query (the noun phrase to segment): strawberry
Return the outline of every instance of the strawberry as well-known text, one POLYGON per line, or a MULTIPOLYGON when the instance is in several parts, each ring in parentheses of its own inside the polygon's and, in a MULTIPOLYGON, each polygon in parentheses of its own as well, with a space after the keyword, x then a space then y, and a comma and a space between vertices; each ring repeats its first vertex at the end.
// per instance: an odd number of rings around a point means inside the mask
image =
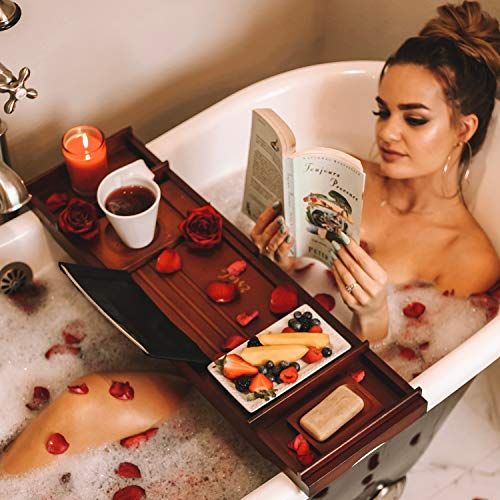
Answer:
POLYGON ((295 333, 295 330, 292 328, 288 326, 284 328, 283 328, 281 332, 282 333, 295 333))
POLYGON ((271 390, 273 387, 273 382, 267 377, 261 373, 257 373, 252 379, 249 388, 249 392, 258 392, 271 390))
POLYGON ((303 435, 302 434, 298 434, 293 440, 288 443, 288 448, 293 449, 291 450, 297 451, 297 450, 301 444, 302 443, 306 442, 307 443, 303 435))
POLYGON ((65 453, 69 446, 69 444, 61 433, 55 433, 50 435, 46 443, 46 447, 47 451, 51 454, 60 454, 65 453))
POLYGON ((243 312, 238 314, 236 317, 236 320, 240 325, 244 327, 246 326, 252 321, 259 316, 259 310, 255 310, 250 313, 243 312))
POLYGON ((226 268, 227 273, 233 276, 238 276, 243 273, 246 269, 247 265, 246 261, 242 260, 237 260, 232 263, 226 268))
POLYGON ((291 366, 281 371, 279 376, 280 380, 284 383, 290 384, 295 382, 298 378, 298 373, 295 367, 291 366))
POLYGON ((28 403, 26 405, 27 408, 33 411, 39 410, 45 406, 49 401, 50 397, 50 393, 48 389, 44 387, 40 386, 35 386, 33 391, 33 395, 32 400, 28 403))
POLYGON ((219 281, 211 281, 206 288, 206 292, 210 299, 217 303, 228 303, 233 301, 237 297, 238 293, 238 289, 236 284, 219 281))
POLYGON ((271 294, 270 303, 270 309, 272 313, 277 314, 284 314, 289 312, 298 307, 298 294, 296 290, 292 285, 288 284, 281 284, 274 288, 271 294))
POLYGON ((307 352, 302 358, 302 360, 308 363, 313 363, 321 360, 323 357, 321 350, 315 347, 310 347, 307 352))
POLYGON ((79 385, 67 386, 69 392, 76 394, 83 395, 88 394, 89 390, 88 386, 84 383, 83 383, 79 385))
POLYGON ((310 333, 322 333, 323 331, 320 325, 314 325, 307 331, 310 333))
POLYGON ((222 350, 226 351, 230 351, 242 344, 247 339, 240 335, 232 335, 226 339, 222 347, 222 350))
POLYGON ((406 317, 413 318, 418 318, 424 313, 426 308, 425 305, 419 302, 413 302, 403 307, 403 312, 406 317))
POLYGON ((147 441, 154 436, 157 432, 159 428, 151 428, 143 432, 124 438, 120 440, 120 445, 127 448, 137 446, 141 443, 147 441))
POLYGON ((115 471, 116 474, 124 478, 141 478, 141 474, 140 470, 137 465, 133 464, 129 462, 121 462, 118 467, 115 471))
POLYGON ((182 262, 180 254, 176 250, 172 249, 166 249, 161 252, 157 258, 155 266, 156 271, 160 273, 169 274, 176 272, 180 270, 182 266, 182 262))
POLYGON ((115 492, 111 500, 139 500, 146 497, 146 492, 142 487, 135 485, 129 485, 115 492))
POLYGON ((125 382, 113 381, 109 389, 109 394, 118 399, 123 400, 130 400, 134 399, 134 390, 132 386, 130 386, 129 382, 125 382))
POLYGON ((365 371, 363 370, 358 370, 351 373, 350 374, 351 378, 357 382, 360 383, 365 377, 365 371))
POLYGON ((328 311, 332 311, 334 308, 336 303, 334 297, 329 294, 323 293, 319 293, 314 296, 314 299, 323 307, 328 311))
POLYGON ((242 358, 238 355, 234 354, 229 354, 223 358, 222 363, 222 372, 228 379, 233 380, 243 375, 254 375, 258 373, 258 368, 248 363, 242 358))

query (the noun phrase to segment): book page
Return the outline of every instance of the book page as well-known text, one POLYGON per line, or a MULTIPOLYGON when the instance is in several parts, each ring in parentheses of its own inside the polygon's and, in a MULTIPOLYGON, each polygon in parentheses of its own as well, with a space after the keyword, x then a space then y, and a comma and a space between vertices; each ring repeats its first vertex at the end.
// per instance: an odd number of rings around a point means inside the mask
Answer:
POLYGON ((341 230, 357 242, 359 242, 365 175, 360 161, 349 155, 330 148, 318 148, 295 156, 293 160, 294 167, 296 255, 314 258, 329 266, 332 262, 331 253, 332 248, 331 240, 341 243, 339 234, 341 230))
POLYGON ((270 109, 258 109, 252 111, 252 127, 244 194, 242 205, 242 211, 255 221, 265 208, 271 205, 277 200, 283 202, 283 155, 294 153, 295 139, 291 131, 283 120, 270 109))

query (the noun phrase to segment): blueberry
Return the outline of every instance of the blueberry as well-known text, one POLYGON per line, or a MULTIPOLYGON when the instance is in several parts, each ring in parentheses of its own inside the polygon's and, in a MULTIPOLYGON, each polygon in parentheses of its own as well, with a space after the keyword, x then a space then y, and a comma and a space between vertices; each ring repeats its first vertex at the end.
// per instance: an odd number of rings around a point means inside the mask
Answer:
POLYGON ((272 370, 274 368, 274 364, 273 361, 268 361, 265 366, 268 370, 272 370))
POLYGON ((312 313, 310 311, 306 311, 303 315, 303 317, 309 320, 313 319, 312 318, 312 313))
POLYGON ((311 324, 314 326, 318 326, 322 323, 321 322, 318 318, 314 318, 311 320, 311 324))
POLYGON ((330 347, 324 347, 321 352, 322 352, 323 357, 330 357, 332 355, 332 351, 330 347))
POLYGON ((259 372, 265 375, 268 373, 268 370, 266 366, 264 365, 260 366, 259 365, 258 370, 259 372))
POLYGON ((311 328, 312 324, 310 320, 305 320, 301 322, 300 331, 303 332, 307 332, 311 328))
POLYGON ((299 319, 301 318, 302 314, 300 311, 295 311, 294 314, 294 318, 298 320, 299 319))
POLYGON ((248 391, 252 379, 253 378, 247 375, 245 375, 238 377, 235 381, 235 385, 236 389, 240 392, 244 392, 248 391))
POLYGON ((302 325, 301 321, 300 321, 296 319, 292 319, 294 320, 290 320, 289 325, 292 328, 296 331, 301 331, 301 327, 302 325))
POLYGON ((248 340, 247 345, 249 347, 255 347, 262 346, 262 345, 257 336, 253 336, 248 340))
POLYGON ((300 364, 297 362, 292 362, 290 365, 290 366, 295 368, 298 373, 300 370, 300 364))
POLYGON ((279 366, 275 366, 272 370, 272 374, 277 377, 279 378, 279 376, 281 369, 280 370, 279 366))
POLYGON ((289 362, 282 360, 279 364, 279 368, 282 370, 286 368, 290 365, 289 362))

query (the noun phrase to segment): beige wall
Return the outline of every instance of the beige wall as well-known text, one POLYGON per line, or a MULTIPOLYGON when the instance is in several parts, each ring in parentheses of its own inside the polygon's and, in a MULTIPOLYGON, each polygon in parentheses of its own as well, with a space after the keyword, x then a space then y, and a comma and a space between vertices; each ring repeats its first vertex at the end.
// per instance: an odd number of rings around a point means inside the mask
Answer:
MULTIPOLYGON (((322 33, 319 27, 321 2, 297 0, 119 0, 17 0, 24 14, 16 27, 0 33, 1 62, 17 74, 21 66, 28 66, 32 72, 29 83, 39 91, 39 97, 33 101, 21 101, 13 115, 0 114, 9 126, 8 136, 13 166, 26 179, 43 172, 60 161, 59 142, 63 132, 72 126, 83 123, 95 124, 109 134, 131 123, 142 140, 148 141, 211 104, 249 84, 280 72, 319 61, 322 33)), ((0 95, 2 105, 7 96, 0 95)))
MULTIPOLYGON (((107 135, 131 124, 140 138, 148 141, 222 98, 251 83, 287 70, 324 61, 359 59, 383 59, 407 37, 417 32, 441 2, 429 0, 145 0, 16 0, 23 9, 23 16, 15 27, 0 34, 1 62, 17 74, 21 66, 27 66, 33 71, 29 83, 39 91, 39 99, 20 102, 13 115, 0 114, 9 126, 8 138, 14 167, 26 179, 39 174, 61 161, 59 141, 65 130, 77 124, 88 123, 98 125, 107 135)), ((483 0, 484 6, 500 19, 500 0, 483 0)), ((0 94, 0 103, 7 98, 0 94)))
MULTIPOLYGON (((322 19, 325 35, 323 57, 323 61, 367 59, 385 60, 406 38, 416 35, 429 18, 436 16, 436 8, 445 3, 462 3, 455 0, 327 0, 325 4, 325 12, 322 19)), ((500 19, 500 0, 481 0, 481 4, 486 11, 500 19)))

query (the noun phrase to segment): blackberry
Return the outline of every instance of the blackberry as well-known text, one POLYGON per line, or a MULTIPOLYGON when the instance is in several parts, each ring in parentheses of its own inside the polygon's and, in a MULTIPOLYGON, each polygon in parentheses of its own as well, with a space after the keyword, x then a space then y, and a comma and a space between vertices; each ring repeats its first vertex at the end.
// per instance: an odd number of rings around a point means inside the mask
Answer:
POLYGON ((312 324, 311 320, 303 320, 301 323, 299 332, 300 331, 303 332, 307 332, 311 328, 312 324))
POLYGON ((329 357, 332 355, 332 349, 329 347, 324 347, 321 352, 324 358, 329 357))
POLYGON ((255 347, 262 346, 262 345, 257 336, 253 336, 248 340, 247 345, 249 347, 255 347))
POLYGON ((294 316, 295 319, 299 320, 301 318, 302 314, 300 311, 295 311, 293 316, 294 316))
POLYGON ((274 368, 274 364, 273 361, 268 361, 265 366, 268 370, 272 370, 274 368))
POLYGON ((253 378, 247 375, 245 375, 238 377, 235 381, 235 385, 236 389, 240 392, 247 392, 249 388, 252 379, 253 378))
POLYGON ((314 326, 318 326, 322 323, 321 322, 318 318, 314 318, 311 320, 311 324, 314 326))
POLYGON ((296 319, 292 319, 294 320, 290 320, 289 325, 292 328, 296 331, 298 332, 301 331, 302 322, 296 319))
POLYGON ((307 319, 310 320, 312 319, 312 313, 310 311, 306 311, 302 316, 307 319))
POLYGON ((290 365, 289 362, 283 360, 283 361, 280 362, 278 366, 279 366, 280 370, 282 370, 286 368, 290 365))
POLYGON ((297 372, 299 372, 301 367, 300 368, 300 364, 297 362, 292 362, 290 365, 290 366, 295 368, 297 372))
POLYGON ((262 365, 258 367, 258 371, 263 374, 266 375, 268 372, 268 370, 266 366, 264 365, 262 365))

